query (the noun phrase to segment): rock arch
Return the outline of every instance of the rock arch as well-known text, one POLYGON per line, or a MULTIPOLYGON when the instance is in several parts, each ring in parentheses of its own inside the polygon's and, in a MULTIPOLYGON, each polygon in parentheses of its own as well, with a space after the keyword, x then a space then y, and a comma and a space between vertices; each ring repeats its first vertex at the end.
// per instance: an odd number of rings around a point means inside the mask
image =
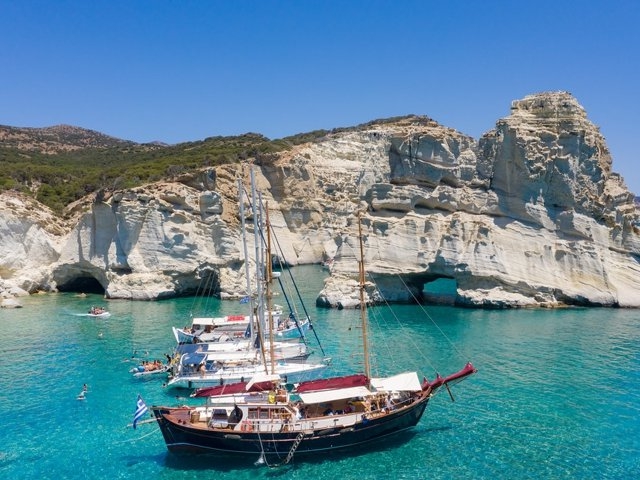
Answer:
POLYGON ((68 278, 67 280, 61 283, 58 283, 57 288, 59 292, 71 292, 82 293, 105 294, 105 287, 94 277, 90 275, 84 275, 80 274, 80 275, 68 278))

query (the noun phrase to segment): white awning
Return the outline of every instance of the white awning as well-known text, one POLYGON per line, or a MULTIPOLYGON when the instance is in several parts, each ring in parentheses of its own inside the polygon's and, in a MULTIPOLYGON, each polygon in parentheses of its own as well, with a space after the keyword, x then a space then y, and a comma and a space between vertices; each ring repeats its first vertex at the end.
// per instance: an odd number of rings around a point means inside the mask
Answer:
POLYGON ((281 381, 280 375, 274 374, 258 373, 252 377, 245 387, 247 391, 256 383, 269 382, 267 381, 275 382, 279 384, 281 381))
POLYGON ((354 387, 313 392, 303 393, 298 394, 300 398, 304 403, 311 404, 334 401, 335 400, 367 396, 372 394, 365 386, 360 386, 358 387, 354 387))
POLYGON ((220 318, 206 317, 197 317, 192 319, 192 325, 213 326, 218 324, 221 320, 220 318))
POLYGON ((192 326, 212 326, 216 327, 221 326, 237 325, 241 325, 248 324, 249 320, 249 316, 240 315, 232 316, 218 317, 197 317, 193 318, 192 322, 192 326))
POLYGON ((377 391, 414 391, 412 392, 420 391, 422 388, 416 372, 408 372, 389 377, 381 378, 371 378, 371 384, 377 391))

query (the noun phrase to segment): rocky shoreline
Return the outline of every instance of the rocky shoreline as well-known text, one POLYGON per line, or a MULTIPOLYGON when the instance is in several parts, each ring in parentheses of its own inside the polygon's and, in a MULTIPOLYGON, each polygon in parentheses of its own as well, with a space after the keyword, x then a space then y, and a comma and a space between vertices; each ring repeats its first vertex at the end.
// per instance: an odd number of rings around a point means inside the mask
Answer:
MULTIPOLYGON (((295 147, 272 158, 252 161, 285 262, 291 265, 332 262, 331 274, 318 296, 317 305, 333 308, 351 308, 357 296, 356 274, 357 217, 362 214, 367 268, 378 289, 368 288, 369 301, 407 302, 424 299, 424 286, 442 277, 456 282, 455 305, 488 308, 587 306, 640 307, 640 223, 634 196, 614 171, 605 140, 574 97, 565 92, 544 92, 512 102, 511 113, 477 141, 425 117, 412 116, 333 133, 320 140, 295 147)), ((0 197, 0 228, 3 250, 0 254, 0 293, 5 307, 21 295, 42 291, 97 291, 109 298, 152 300, 194 293, 207 277, 222 299, 244 296, 244 275, 237 206, 237 176, 247 176, 246 166, 236 164, 204 170, 200 174, 90 198, 69 207, 69 219, 63 220, 29 198, 6 192, 0 197)))

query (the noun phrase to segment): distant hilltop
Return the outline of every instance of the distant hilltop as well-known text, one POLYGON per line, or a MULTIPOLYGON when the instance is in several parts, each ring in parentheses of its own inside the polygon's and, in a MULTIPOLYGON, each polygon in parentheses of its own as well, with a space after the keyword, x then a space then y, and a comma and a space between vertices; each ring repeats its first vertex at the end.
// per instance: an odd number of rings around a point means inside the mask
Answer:
POLYGON ((0 145, 4 148, 15 148, 22 151, 34 151, 47 154, 52 154, 88 148, 104 148, 123 147, 135 145, 135 142, 118 139, 96 131, 67 125, 57 125, 49 127, 39 128, 22 127, 0 126, 0 145))
POLYGON ((273 141, 258 134, 221 137, 170 147, 132 144, 65 126, 56 134, 38 132, 38 141, 59 137, 61 145, 85 145, 92 143, 116 146, 91 148, 56 157, 56 177, 41 152, 19 153, 2 141, 0 150, 17 176, 4 176, 5 193, 0 194, 0 296, 8 297, 40 291, 100 292, 109 298, 148 300, 194 294, 206 278, 223 300, 247 295, 238 213, 237 180, 247 182, 248 168, 253 168, 264 201, 269 203, 270 220, 281 250, 281 260, 288 265, 330 264, 330 274, 316 300, 319 306, 350 309, 358 303, 356 247, 358 216, 362 221, 367 268, 380 290, 366 286, 369 303, 426 301, 429 284, 445 278, 455 286, 454 305, 490 308, 587 306, 640 307, 640 221, 635 199, 613 167, 606 141, 576 99, 567 92, 542 92, 512 102, 510 113, 477 140, 425 117, 415 115, 375 121, 354 127, 308 133, 273 141), (65 198, 69 184, 89 194, 51 210, 36 199, 65 198), (39 177, 23 183, 21 165, 45 165, 39 177), (91 173, 76 184, 76 175, 63 170, 83 163, 91 173), (17 188, 5 189, 12 180, 17 188))

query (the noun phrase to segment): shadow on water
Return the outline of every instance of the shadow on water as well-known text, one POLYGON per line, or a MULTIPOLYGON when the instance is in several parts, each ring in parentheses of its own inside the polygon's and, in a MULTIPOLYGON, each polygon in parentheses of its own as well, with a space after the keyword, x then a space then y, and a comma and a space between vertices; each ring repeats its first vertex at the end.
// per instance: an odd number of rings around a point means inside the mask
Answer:
POLYGON ((162 465, 165 455, 166 457, 166 451, 158 454, 152 455, 127 455, 122 457, 124 464, 129 468, 139 464, 152 463, 162 465))
POLYGON ((17 463, 20 459, 18 454, 14 453, 9 453, 2 451, 0 451, 0 469, 1 469, 7 465, 14 463, 17 463))
POLYGON ((226 456, 222 454, 174 454, 167 451, 161 460, 163 467, 175 470, 182 471, 216 470, 227 472, 240 469, 262 468, 263 465, 255 465, 259 458, 259 455, 248 454, 245 456, 226 456))

